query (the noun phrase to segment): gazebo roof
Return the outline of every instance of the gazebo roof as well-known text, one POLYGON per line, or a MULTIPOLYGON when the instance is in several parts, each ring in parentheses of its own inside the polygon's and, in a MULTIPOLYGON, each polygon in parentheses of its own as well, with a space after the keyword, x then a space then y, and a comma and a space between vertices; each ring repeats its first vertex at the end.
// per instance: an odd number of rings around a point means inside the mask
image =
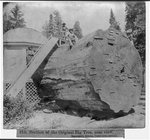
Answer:
POLYGON ((41 44, 45 44, 48 40, 43 34, 33 29, 29 28, 15 28, 17 29, 12 29, 6 32, 3 36, 3 43, 6 44, 23 44, 21 43, 26 44, 35 44, 39 45, 41 44))

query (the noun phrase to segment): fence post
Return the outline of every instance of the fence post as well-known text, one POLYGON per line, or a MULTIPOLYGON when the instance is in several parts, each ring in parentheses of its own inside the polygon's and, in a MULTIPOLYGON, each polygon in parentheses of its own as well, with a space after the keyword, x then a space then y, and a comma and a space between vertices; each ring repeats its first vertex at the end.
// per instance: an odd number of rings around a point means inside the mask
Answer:
POLYGON ((23 100, 26 100, 26 82, 22 90, 23 94, 23 100))

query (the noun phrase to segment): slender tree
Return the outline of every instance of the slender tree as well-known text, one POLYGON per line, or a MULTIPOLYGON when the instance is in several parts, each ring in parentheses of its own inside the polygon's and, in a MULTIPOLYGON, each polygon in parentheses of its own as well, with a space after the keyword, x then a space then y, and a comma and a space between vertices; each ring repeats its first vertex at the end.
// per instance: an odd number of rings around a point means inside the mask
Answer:
POLYGON ((11 29, 11 22, 10 22, 7 14, 5 13, 4 12, 3 19, 3 34, 9 30, 11 29))
POLYGON ((49 29, 49 24, 47 20, 46 20, 44 25, 42 27, 43 31, 42 32, 44 36, 48 38, 50 36, 49 29))
POLYGON ((52 14, 50 14, 49 21, 49 27, 48 31, 49 29, 49 34, 53 36, 54 36, 54 18, 52 14))
POLYGON ((49 19, 50 20, 46 21, 42 28, 43 28, 43 34, 47 37, 49 37, 51 35, 57 37, 61 37, 62 35, 62 21, 61 16, 59 12, 60 11, 55 10, 51 15, 50 13, 49 19))
POLYGON ((119 22, 117 22, 114 14, 112 10, 113 9, 111 9, 109 22, 111 27, 115 28, 116 30, 121 31, 120 25, 119 22))
POLYGON ((80 26, 80 22, 78 21, 76 21, 73 28, 74 30, 74 34, 79 38, 77 39, 81 39, 83 37, 82 32, 82 30, 80 26))
POLYGON ((53 12, 54 24, 54 33, 53 31, 54 35, 54 36, 61 37, 62 35, 61 31, 62 33, 62 19, 60 14, 58 10, 56 10, 53 12))

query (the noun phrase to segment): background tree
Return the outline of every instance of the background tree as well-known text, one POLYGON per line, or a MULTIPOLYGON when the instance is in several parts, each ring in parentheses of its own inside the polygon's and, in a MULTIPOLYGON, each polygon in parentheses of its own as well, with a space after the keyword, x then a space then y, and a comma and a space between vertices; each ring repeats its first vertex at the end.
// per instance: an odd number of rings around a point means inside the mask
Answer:
POLYGON ((26 25, 23 17, 23 13, 20 11, 20 7, 17 5, 11 10, 11 14, 9 15, 6 14, 8 13, 4 13, 3 18, 3 34, 9 30, 15 28, 21 27, 25 27, 26 25))
POLYGON ((82 30, 80 26, 80 22, 78 21, 76 21, 73 28, 74 30, 74 34, 80 39, 83 37, 82 32, 82 30))
POLYGON ((14 28, 25 27, 26 25, 25 21, 24 20, 23 15, 24 15, 20 9, 20 6, 19 8, 18 3, 11 11, 12 15, 9 16, 12 28, 14 28))
POLYGON ((12 28, 11 26, 11 22, 10 22, 7 14, 5 13, 4 12, 3 19, 3 34, 12 28))
POLYGON ((62 33, 62 22, 63 22, 60 14, 58 10, 55 10, 53 13, 53 20, 54 18, 53 23, 53 28, 54 28, 53 32, 54 36, 59 37, 63 36, 62 35, 61 31, 62 33))
POLYGON ((48 39, 50 35, 51 37, 51 35, 54 36, 55 29, 53 28, 55 27, 54 23, 54 19, 52 14, 50 14, 48 22, 47 20, 46 20, 44 25, 42 26, 43 32, 42 30, 43 35, 47 37, 48 39))
POLYGON ((46 21, 42 28, 43 28, 43 33, 47 38, 51 35, 57 37, 62 37, 62 22, 63 22, 60 14, 59 11, 55 10, 51 15, 50 13, 49 20, 50 21, 46 21))
POLYGON ((138 50, 142 60, 143 65, 145 68, 145 2, 126 2, 126 22, 125 29, 130 40, 132 40, 136 49, 138 50))
POLYGON ((42 32, 44 36, 48 38, 50 35, 49 28, 49 24, 47 20, 46 20, 44 25, 42 27, 43 31, 42 32))
POLYGON ((112 10, 113 9, 111 9, 109 22, 111 27, 115 28, 116 30, 121 31, 120 25, 119 22, 116 21, 115 16, 112 10))
POLYGON ((11 2, 3 2, 3 8, 10 3, 11 2))
POLYGON ((52 14, 50 14, 49 23, 49 34, 53 36, 54 36, 54 18, 52 14))

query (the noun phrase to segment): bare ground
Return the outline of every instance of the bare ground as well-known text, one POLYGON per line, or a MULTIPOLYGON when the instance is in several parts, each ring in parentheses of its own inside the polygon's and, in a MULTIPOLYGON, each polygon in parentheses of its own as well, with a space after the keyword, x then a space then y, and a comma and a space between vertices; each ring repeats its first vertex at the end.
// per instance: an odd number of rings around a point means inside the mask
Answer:
POLYGON ((103 120, 97 121, 93 119, 92 120, 88 117, 80 117, 66 114, 62 113, 44 113, 42 110, 33 112, 33 116, 26 120, 22 120, 17 122, 15 122, 15 124, 10 123, 4 126, 4 129, 20 129, 18 128, 27 129, 70 129, 89 129, 108 128, 143 128, 145 125, 145 111, 143 106, 137 105, 139 106, 134 107, 135 112, 126 116, 114 119, 107 120, 103 120))

